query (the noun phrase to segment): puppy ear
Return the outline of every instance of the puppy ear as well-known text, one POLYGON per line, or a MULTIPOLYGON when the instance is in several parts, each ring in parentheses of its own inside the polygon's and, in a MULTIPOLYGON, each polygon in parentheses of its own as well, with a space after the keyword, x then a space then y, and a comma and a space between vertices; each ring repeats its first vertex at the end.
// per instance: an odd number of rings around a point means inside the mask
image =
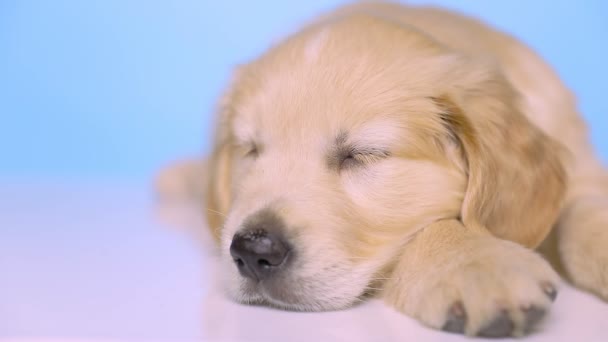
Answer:
POLYGON ((234 114, 234 102, 238 100, 239 95, 236 86, 242 67, 237 67, 234 72, 230 87, 221 98, 219 104, 215 134, 215 138, 211 155, 209 159, 209 171, 207 180, 206 209, 207 222, 215 239, 219 242, 221 234, 221 229, 231 204, 232 161, 233 157, 233 139, 231 131, 231 127, 234 114))
POLYGON ((221 227, 228 212, 231 200, 230 192, 231 174, 231 158, 230 143, 223 141, 216 141, 216 145, 209 161, 209 169, 206 198, 206 214, 209 227, 215 239, 219 242, 221 231, 221 227))
POLYGON ((435 98, 442 111, 441 117, 450 134, 462 148, 468 171, 468 181, 461 214, 461 218, 465 226, 484 227, 500 238, 508 239, 529 247, 536 247, 542 242, 557 219, 565 192, 565 172, 560 161, 560 147, 529 121, 521 111, 518 94, 500 73, 482 69, 482 71, 460 75, 444 95, 435 98))

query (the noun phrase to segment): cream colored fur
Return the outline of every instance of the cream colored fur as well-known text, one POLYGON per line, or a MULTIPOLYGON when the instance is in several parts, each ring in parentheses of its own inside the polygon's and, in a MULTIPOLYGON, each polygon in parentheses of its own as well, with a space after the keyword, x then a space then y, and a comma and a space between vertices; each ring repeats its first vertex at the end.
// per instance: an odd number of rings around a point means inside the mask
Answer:
POLYGON ((388 304, 430 326, 441 329, 456 302, 466 310, 465 334, 474 335, 493 321, 497 312, 505 312, 514 323, 513 336, 526 333, 525 309, 547 310, 551 302, 543 291, 558 284, 558 276, 541 256, 533 252, 553 229, 559 257, 571 282, 608 300, 608 174, 595 157, 573 96, 546 63, 520 42, 477 21, 448 11, 383 3, 361 3, 342 8, 322 18, 276 46, 256 60, 240 68, 220 104, 214 149, 206 167, 203 162, 186 163, 164 171, 159 178, 159 189, 164 195, 204 194, 205 210, 224 259, 228 291, 240 302, 268 304, 297 310, 327 310, 347 307, 359 301, 362 295, 378 288, 388 304), (228 252, 230 241, 248 215, 268 206, 279 213, 299 254, 281 289, 254 285, 239 275, 228 252), (340 135, 352 146, 380 151, 387 155, 360 155, 355 168, 342 168, 327 162, 340 135))

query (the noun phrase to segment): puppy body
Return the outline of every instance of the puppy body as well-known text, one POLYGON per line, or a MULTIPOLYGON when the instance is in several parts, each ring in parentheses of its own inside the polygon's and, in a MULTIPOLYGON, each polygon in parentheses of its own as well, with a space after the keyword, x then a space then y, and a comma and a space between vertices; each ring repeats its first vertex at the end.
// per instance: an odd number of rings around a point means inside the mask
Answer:
POLYGON ((608 177, 593 154, 583 121, 576 111, 574 98, 551 69, 538 56, 521 43, 474 20, 447 11, 382 3, 360 3, 336 10, 269 50, 265 55, 238 70, 220 106, 215 148, 204 173, 199 162, 166 171, 159 179, 162 193, 179 193, 193 186, 202 187, 197 193, 206 193, 207 216, 225 263, 229 292, 239 301, 303 310, 326 310, 346 307, 358 301, 360 296, 378 288, 387 303, 430 326, 471 335, 494 336, 520 335, 532 330, 550 304, 558 278, 544 259, 526 248, 537 248, 552 230, 562 264, 574 283, 608 299, 608 177), (247 222, 261 211, 270 211, 282 221, 281 233, 291 244, 294 255, 287 268, 270 280, 252 281, 239 274, 230 255, 231 240, 247 228, 247 222))

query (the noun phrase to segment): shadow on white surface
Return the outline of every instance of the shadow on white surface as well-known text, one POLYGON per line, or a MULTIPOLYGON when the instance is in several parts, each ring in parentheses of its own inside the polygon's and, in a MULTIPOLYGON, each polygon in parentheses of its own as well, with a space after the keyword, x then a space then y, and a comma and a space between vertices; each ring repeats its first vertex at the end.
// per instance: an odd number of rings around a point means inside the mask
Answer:
MULTIPOLYGON (((120 184, 70 185, 29 184, 25 185, 5 185, 0 186, 0 340, 9 341, 290 341, 471 341, 465 337, 431 330, 374 299, 348 310, 317 313, 288 312, 264 307, 245 306, 230 301, 223 293, 213 246, 202 222, 201 208, 187 204, 171 203, 156 207, 147 185, 120 184), (172 228, 158 222, 169 220, 172 228)), ((608 341, 608 306, 594 297, 564 284, 552 311, 541 330, 524 339, 530 341, 608 341)))

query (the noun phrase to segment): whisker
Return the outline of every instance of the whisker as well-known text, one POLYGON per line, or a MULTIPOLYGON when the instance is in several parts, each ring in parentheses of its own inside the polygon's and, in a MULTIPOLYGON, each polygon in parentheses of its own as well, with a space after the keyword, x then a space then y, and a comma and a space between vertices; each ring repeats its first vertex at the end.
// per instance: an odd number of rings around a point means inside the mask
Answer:
POLYGON ((385 289, 381 288, 367 287, 366 287, 363 289, 368 290, 381 291, 385 289))
POLYGON ((220 215, 225 218, 227 217, 227 215, 218 211, 208 208, 205 208, 206 210, 217 214, 220 215))

